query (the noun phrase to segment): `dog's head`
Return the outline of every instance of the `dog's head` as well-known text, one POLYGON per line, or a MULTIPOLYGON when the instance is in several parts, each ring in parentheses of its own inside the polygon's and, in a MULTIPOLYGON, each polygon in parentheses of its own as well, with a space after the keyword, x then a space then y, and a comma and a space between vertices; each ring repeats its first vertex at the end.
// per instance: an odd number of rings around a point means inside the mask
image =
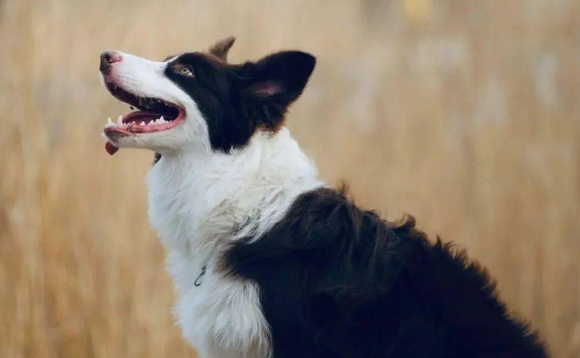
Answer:
POLYGON ((152 61, 117 51, 108 51, 101 54, 100 69, 105 85, 112 95, 137 110, 122 116, 114 123, 110 121, 104 130, 108 140, 106 149, 112 154, 120 147, 133 147, 146 148, 160 152, 199 150, 229 152, 233 149, 243 147, 257 130, 275 132, 283 123, 285 113, 290 104, 297 99, 302 92, 315 66, 315 58, 309 54, 297 51, 285 51, 276 53, 256 61, 235 65, 226 62, 227 54, 235 39, 230 37, 217 43, 207 52, 190 52, 170 57, 162 62, 152 61))

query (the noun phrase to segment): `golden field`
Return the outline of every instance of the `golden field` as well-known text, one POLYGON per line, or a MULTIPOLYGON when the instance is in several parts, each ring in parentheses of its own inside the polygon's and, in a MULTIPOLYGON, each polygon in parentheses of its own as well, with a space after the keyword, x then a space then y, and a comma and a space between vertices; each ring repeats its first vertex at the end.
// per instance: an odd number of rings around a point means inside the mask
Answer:
POLYGON ((410 212, 429 235, 462 244, 498 278, 501 295, 516 312, 534 322, 556 358, 580 357, 580 0, 491 0, 241 1, 0 0, 0 8, 0 328, 0 358, 155 357, 195 357, 171 321, 172 287, 163 267, 163 251, 147 222, 144 176, 152 160, 151 152, 123 150, 110 158, 100 134, 108 116, 116 117, 129 110, 104 91, 98 76, 98 55, 105 49, 117 49, 157 60, 174 53, 207 48, 212 42, 231 34, 239 38, 230 55, 232 62, 255 58, 283 48, 297 48, 316 54, 319 63, 305 93, 292 109, 287 122, 303 147, 318 163, 322 177, 333 184, 344 178, 360 206, 377 209, 390 220, 410 212))

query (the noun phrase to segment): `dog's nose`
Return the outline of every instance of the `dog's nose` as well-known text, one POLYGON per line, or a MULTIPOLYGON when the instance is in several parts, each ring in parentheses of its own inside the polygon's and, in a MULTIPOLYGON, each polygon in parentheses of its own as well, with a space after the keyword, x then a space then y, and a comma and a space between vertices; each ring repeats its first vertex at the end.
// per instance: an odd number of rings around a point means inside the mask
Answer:
POLYGON ((106 51, 101 54, 101 62, 105 63, 106 64, 112 64, 116 62, 118 62, 122 60, 122 56, 118 53, 113 51, 106 51))
POLYGON ((112 64, 118 62, 122 61, 122 57, 119 53, 112 51, 106 51, 101 54, 100 59, 101 59, 100 64, 100 69, 103 73, 104 72, 109 69, 112 64))

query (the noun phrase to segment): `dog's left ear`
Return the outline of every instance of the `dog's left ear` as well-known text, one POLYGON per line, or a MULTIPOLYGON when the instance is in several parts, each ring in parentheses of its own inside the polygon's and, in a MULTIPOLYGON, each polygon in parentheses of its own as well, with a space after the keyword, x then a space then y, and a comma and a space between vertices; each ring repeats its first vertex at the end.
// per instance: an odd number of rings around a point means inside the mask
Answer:
POLYGON ((234 36, 231 36, 219 41, 209 48, 209 53, 217 57, 223 61, 223 62, 227 62, 227 55, 230 49, 233 45, 235 41, 235 37, 234 36))
POLYGON ((275 129, 282 120, 288 108, 301 94, 315 66, 316 61, 315 57, 307 53, 298 51, 283 51, 266 57, 255 63, 248 63, 244 65, 246 77, 242 86, 242 95, 251 112, 259 124, 269 129, 275 129))

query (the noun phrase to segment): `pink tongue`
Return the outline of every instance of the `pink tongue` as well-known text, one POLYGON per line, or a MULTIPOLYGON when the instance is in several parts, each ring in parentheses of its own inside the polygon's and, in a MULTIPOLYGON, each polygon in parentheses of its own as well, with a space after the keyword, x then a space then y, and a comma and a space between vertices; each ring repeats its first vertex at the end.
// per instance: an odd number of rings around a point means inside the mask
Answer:
POLYGON ((107 142, 105 146, 106 151, 111 155, 114 155, 119 149, 120 148, 116 147, 109 142, 107 142))

